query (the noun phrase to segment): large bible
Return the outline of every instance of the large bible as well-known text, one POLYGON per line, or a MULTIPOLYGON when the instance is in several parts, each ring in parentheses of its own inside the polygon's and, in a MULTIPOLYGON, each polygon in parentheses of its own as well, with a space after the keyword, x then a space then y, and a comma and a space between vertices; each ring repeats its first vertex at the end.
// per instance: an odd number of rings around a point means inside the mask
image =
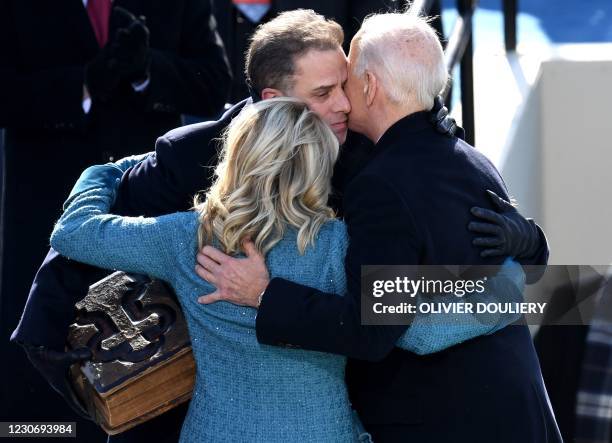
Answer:
POLYGON ((144 276, 116 272, 91 286, 87 296, 76 304, 77 316, 71 327, 68 339, 68 346, 73 349, 84 347, 91 348, 93 359, 71 368, 73 386, 92 418, 109 434, 120 433, 152 418, 190 399, 193 388, 195 369, 186 322, 172 290, 162 281, 150 279, 144 276))

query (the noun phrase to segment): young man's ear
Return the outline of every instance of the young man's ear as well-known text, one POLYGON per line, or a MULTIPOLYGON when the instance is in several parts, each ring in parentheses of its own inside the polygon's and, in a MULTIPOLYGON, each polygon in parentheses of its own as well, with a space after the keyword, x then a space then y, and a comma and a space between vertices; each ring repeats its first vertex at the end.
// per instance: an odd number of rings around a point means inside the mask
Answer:
POLYGON ((365 81, 364 92, 366 104, 367 106, 371 106, 373 102, 377 92, 377 86, 378 88, 377 80, 376 76, 372 72, 366 71, 365 74, 365 81))
POLYGON ((273 88, 264 88, 261 93, 261 98, 264 100, 272 98, 282 97, 286 95, 281 91, 277 89, 273 88))

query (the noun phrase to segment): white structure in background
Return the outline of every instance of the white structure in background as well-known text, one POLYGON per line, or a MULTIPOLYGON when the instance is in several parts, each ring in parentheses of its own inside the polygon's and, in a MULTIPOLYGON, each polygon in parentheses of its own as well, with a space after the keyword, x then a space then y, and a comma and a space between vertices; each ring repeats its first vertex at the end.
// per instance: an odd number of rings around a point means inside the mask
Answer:
POLYGON ((476 51, 474 60, 475 72, 476 144, 500 169, 523 214, 536 218, 546 231, 551 249, 550 264, 612 264, 612 44, 581 44, 540 47, 519 47, 518 54, 506 55, 501 48, 492 53, 491 48, 476 51))

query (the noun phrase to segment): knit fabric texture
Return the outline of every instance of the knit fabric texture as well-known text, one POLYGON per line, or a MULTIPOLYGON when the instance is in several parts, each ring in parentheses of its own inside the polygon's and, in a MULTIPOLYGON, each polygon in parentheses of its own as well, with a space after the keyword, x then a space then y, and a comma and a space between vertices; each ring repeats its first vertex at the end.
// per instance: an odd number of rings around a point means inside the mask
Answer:
MULTIPOLYGON (((115 188, 87 189, 73 197, 50 237, 52 247, 67 257, 103 268, 146 274, 166 281, 173 287, 187 319, 197 371, 193 396, 181 435, 181 442, 286 442, 290 441, 335 442, 356 441, 357 437, 344 381, 345 357, 332 354, 258 344, 255 332, 256 310, 224 302, 202 305, 197 302, 198 297, 213 292, 215 288, 195 274, 197 243, 198 215, 194 212, 177 213, 154 218, 124 217, 108 214, 114 198, 115 188)), ((297 230, 288 227, 283 238, 267 253, 266 262, 271 278, 279 277, 340 296, 346 292, 344 262, 348 241, 346 226, 342 221, 332 220, 323 225, 313 246, 309 246, 302 256, 297 249, 297 230)), ((400 339, 396 346, 420 354, 433 353, 478 336, 495 332, 516 320, 514 316, 496 316, 485 321, 469 316, 453 319, 430 315, 416 315, 412 325, 400 339)), ((520 297, 525 276, 517 263, 507 260, 487 292, 480 297, 520 297)))
MULTIPOLYGON (((57 251, 73 259, 100 267, 147 274, 167 281, 175 291, 187 320, 197 372, 193 395, 181 434, 181 442, 351 442, 357 439, 344 380, 345 358, 332 354, 258 344, 255 332, 256 310, 223 302, 203 306, 197 302, 198 296, 214 292, 214 287, 199 278, 194 270, 196 262, 198 217, 195 212, 177 213, 155 218, 123 217, 107 214, 113 200, 113 189, 93 189, 75 196, 58 222, 51 237, 51 244, 57 251)), ((283 239, 268 252, 266 261, 271 277, 283 277, 331 293, 344 294, 346 286, 343 262, 347 245, 347 236, 344 223, 334 219, 322 226, 314 244, 301 255, 297 247, 297 230, 287 229, 283 239)))

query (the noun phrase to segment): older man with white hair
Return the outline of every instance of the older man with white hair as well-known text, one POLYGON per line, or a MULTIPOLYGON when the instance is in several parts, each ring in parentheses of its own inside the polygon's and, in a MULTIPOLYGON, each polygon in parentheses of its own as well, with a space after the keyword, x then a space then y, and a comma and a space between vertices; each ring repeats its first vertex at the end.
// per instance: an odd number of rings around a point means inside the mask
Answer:
POLYGON ((428 111, 433 107, 435 98, 446 86, 448 75, 443 58, 443 51, 435 32, 424 19, 412 15, 395 13, 374 15, 364 21, 361 28, 352 41, 349 56, 349 77, 345 90, 353 107, 350 117, 351 130, 362 133, 375 143, 395 123, 404 117, 420 111, 428 111))
MULTIPOLYGON (((433 100, 446 85, 447 77, 442 48, 434 31, 423 18, 404 14, 384 14, 366 19, 351 44, 348 80, 345 89, 352 106, 348 127, 364 134, 376 144, 374 157, 347 190, 346 215, 351 230, 361 238, 373 238, 371 245, 355 245, 347 257, 357 265, 393 263, 416 264, 489 264, 494 261, 481 258, 461 229, 468 224, 469 208, 473 205, 486 205, 486 190, 491 189, 507 200, 507 190, 499 173, 485 156, 461 140, 442 136, 429 126, 427 112, 433 105, 433 100), (375 222, 359 221, 364 207, 375 207, 380 215, 375 222)), ((526 326, 510 326, 490 336, 483 336, 429 358, 423 358, 395 349, 381 362, 350 361, 349 376, 353 402, 375 441, 455 442, 557 442, 561 439, 542 379, 539 364, 526 326)), ((522 263, 544 264, 539 257, 524 257, 522 263)))
MULTIPOLYGON (((501 263, 504 256, 482 257, 467 229, 471 207, 493 208, 486 190, 494 191, 493 200, 502 207, 509 198, 500 174, 486 157, 458 138, 442 134, 431 124, 431 107, 447 81, 442 49, 435 33, 426 20, 412 15, 396 13, 367 17, 351 45, 346 93, 351 103, 348 127, 366 135, 375 145, 368 163, 345 188, 344 207, 350 242, 346 259, 348 294, 342 298, 275 277, 268 282, 265 274, 251 280, 251 287, 243 297, 221 294, 220 299, 258 307, 257 334, 259 342, 342 354, 351 357, 346 374, 352 402, 375 442, 508 442, 561 442, 560 436, 541 376, 539 364, 526 325, 509 326, 493 334, 481 336, 432 355, 420 356, 394 346, 408 326, 363 326, 360 319, 361 265, 488 265, 501 263)), ((524 264, 547 264, 548 248, 536 245, 514 258, 524 264)), ((543 232, 533 223, 531 227, 543 238, 543 232)), ((215 275, 215 284, 219 289, 224 283, 215 275)))

